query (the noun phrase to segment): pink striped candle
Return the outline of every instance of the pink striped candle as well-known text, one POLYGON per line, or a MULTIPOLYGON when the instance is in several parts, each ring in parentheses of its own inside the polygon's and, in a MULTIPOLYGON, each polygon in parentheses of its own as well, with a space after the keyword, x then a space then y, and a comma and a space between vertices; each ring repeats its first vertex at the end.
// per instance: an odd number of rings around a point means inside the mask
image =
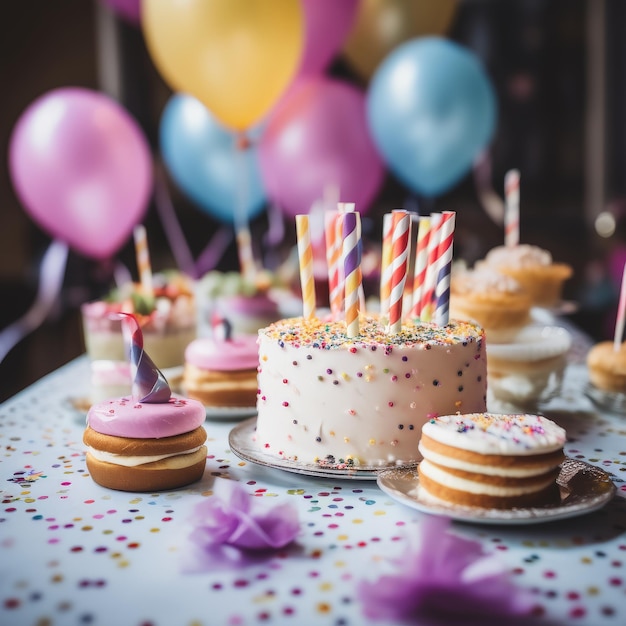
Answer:
POLYGON ((315 287, 313 271, 313 256, 310 232, 309 215, 296 215, 297 244, 299 257, 301 286, 302 291, 303 309, 303 317, 308 319, 314 317, 316 313, 316 302, 315 287))
POLYGON ((388 333, 393 334, 399 333, 402 325, 402 306, 408 267, 409 244, 411 217, 407 211, 393 211, 392 216, 392 226, 393 230, 392 241, 392 269, 391 288, 389 308, 388 333))
POLYGON ((505 245, 511 247, 519 244, 520 217, 519 213, 520 195, 520 174, 518 170, 512 169, 507 172, 505 176, 505 212, 504 217, 505 239, 505 245))
POLYGON ((346 212, 342 217, 343 260, 345 283, 345 311, 346 331, 348 338, 356 337, 360 334, 359 311, 359 292, 362 281, 361 272, 361 248, 358 235, 360 231, 360 214, 356 212, 346 212))
POLYGON ((453 253, 453 244, 456 212, 446 211, 443 215, 441 229, 441 238, 438 249, 438 260, 437 279, 435 293, 436 300, 435 323, 441 326, 447 325, 449 320, 450 282, 453 253))
POLYGON ((392 237, 393 233, 392 220, 392 213, 383 214, 383 230, 381 259, 380 282, 380 312, 382 316, 388 317, 389 313, 389 301, 391 290, 392 262, 392 237))
POLYGON ((420 311, 419 316, 421 321, 428 322, 432 321, 434 310, 434 303, 437 274, 438 249, 441 236, 441 225, 443 217, 441 213, 432 213, 430 216, 430 235, 427 250, 427 264, 420 305, 420 311))
POLYGON ((626 264, 624 265, 620 293, 618 304, 617 316, 614 337, 614 350, 618 352, 621 348, 621 344, 623 339, 625 321, 626 307, 626 264))
POLYGON ((419 217, 419 221, 415 259, 414 268, 412 307, 410 313, 410 317, 419 317, 421 312, 421 303, 423 295, 426 273, 428 257, 428 245, 430 237, 430 216, 419 217))
POLYGON ((151 265, 148 245, 146 231, 145 227, 141 224, 135 226, 133 233, 135 246, 136 259, 142 292, 148 296, 154 296, 151 265))
POLYGON ((342 257, 342 238, 340 230, 341 215, 335 211, 327 211, 324 216, 325 222, 325 231, 326 253, 329 283, 329 302, 332 319, 339 319, 343 309, 343 298, 342 294, 343 286, 340 280, 340 265, 342 257))

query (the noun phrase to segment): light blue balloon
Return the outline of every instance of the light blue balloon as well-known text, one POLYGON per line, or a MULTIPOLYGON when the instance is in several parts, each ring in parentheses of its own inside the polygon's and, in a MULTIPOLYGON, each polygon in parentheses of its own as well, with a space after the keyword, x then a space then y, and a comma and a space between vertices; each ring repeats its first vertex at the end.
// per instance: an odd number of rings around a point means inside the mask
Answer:
POLYGON ((260 213, 267 200, 260 173, 256 148, 252 146, 246 150, 238 151, 236 147, 236 136, 219 124, 201 102, 187 94, 176 94, 170 98, 163 112, 160 122, 160 146, 163 159, 170 174, 183 193, 208 214, 226 223, 235 221, 237 206, 241 207, 243 218, 251 219, 260 213))
POLYGON ((495 129, 497 105, 492 85, 481 63, 475 55, 464 47, 439 37, 416 38, 401 45, 385 58, 373 76, 367 95, 367 107, 368 121, 374 142, 390 169, 416 193, 428 197, 440 195, 460 180, 470 169, 474 160, 489 142, 495 129))

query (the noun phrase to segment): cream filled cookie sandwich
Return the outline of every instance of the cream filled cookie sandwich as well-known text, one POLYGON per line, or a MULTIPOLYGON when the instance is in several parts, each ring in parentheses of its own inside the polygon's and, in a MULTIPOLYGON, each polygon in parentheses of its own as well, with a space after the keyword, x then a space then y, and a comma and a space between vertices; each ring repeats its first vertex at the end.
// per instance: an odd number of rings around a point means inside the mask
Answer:
POLYGON ((87 448, 86 458, 87 467, 93 480, 104 487, 126 491, 157 491, 176 488, 195 482, 202 477, 206 462, 207 449, 205 443, 207 436, 203 425, 206 415, 203 405, 194 400, 172 395, 168 383, 144 350, 141 329, 132 315, 123 315, 124 329, 131 328, 128 333, 131 357, 131 370, 133 377, 133 394, 93 404, 87 415, 87 427, 82 438, 87 448))

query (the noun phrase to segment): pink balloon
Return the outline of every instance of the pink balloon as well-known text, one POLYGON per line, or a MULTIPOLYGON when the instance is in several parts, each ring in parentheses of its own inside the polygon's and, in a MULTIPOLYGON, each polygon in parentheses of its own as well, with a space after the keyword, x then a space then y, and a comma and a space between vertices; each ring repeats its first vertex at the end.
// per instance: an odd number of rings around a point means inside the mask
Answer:
POLYGON ((297 76, 302 77, 319 73, 326 67, 341 47, 354 21, 358 5, 358 0, 302 0, 305 22, 305 44, 297 76))
POLYGON ((121 17, 134 24, 139 24, 141 11, 141 0, 101 0, 107 5, 117 14, 121 17))
POLYGON ((287 215, 293 216, 299 213, 308 213, 312 204, 323 196, 325 185, 332 184, 338 186, 341 201, 356 203, 356 207, 362 214, 367 211, 383 180, 385 171, 383 163, 369 135, 365 109, 365 96, 359 89, 344 82, 320 76, 303 81, 293 89, 270 118, 259 143, 259 160, 262 177, 268 194, 287 215))
POLYGON ((14 188, 25 209, 36 222, 53 237, 63 240, 78 252, 94 258, 108 258, 120 248, 144 214, 152 188, 153 178, 151 153, 145 137, 135 120, 115 101, 100 93, 80 88, 61 88, 47 93, 33 102, 20 116, 11 136, 9 150, 9 167, 14 188))

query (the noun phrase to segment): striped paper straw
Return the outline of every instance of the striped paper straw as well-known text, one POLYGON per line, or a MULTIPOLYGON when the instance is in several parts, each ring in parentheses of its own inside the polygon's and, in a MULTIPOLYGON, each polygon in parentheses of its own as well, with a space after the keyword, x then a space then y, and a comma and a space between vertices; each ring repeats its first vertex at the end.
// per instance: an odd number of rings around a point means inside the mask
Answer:
POLYGON ((456 212, 447 211, 443 213, 443 219, 441 227, 441 238, 438 251, 438 265, 436 289, 436 300, 435 323, 441 326, 447 325, 449 321, 450 283, 453 252, 453 244, 456 212))
POLYGON ((437 269, 438 249, 441 236, 441 231, 442 213, 432 213, 430 216, 430 234, 427 249, 427 264, 424 282, 422 288, 422 295, 419 316, 422 322, 431 322, 434 313, 436 278, 437 280, 437 269))
POLYGON ((389 313, 389 302, 391 291, 392 261, 392 237, 393 233, 392 216, 391 212, 383 215, 383 230, 381 260, 380 283, 380 312, 382 316, 388 317, 389 313))
POLYGON ((153 290, 152 273, 148 246, 146 228, 141 224, 135 226, 133 233, 135 246, 136 258, 141 287, 144 294, 148 296, 152 296, 154 292, 153 290))
POLYGON ((361 273, 361 258, 360 245, 358 239, 360 214, 356 212, 348 212, 343 215, 342 224, 343 258, 345 282, 345 315, 347 336, 351 338, 358 336, 360 332, 359 317, 359 290, 362 282, 361 273))
POLYGON ((241 224, 237 229, 236 234, 237 250, 241 273, 249 282, 254 283, 257 275, 257 268, 254 258, 250 231, 247 225, 241 224))
POLYGON ((303 305, 303 317, 309 319, 315 316, 316 312, 316 302, 315 287, 313 271, 313 256, 310 232, 309 215, 296 215, 297 246, 299 256, 300 274, 303 305))
POLYGON ((393 211, 392 216, 392 267, 391 290, 389 308, 388 333, 393 334, 399 333, 402 325, 402 305, 408 265, 409 245, 411 217, 407 211, 393 211))
POLYGON ((338 231, 338 222, 340 226, 341 217, 337 211, 327 211, 324 216, 325 230, 326 255, 328 272, 329 286, 329 301, 332 318, 335 320, 342 314, 343 306, 342 285, 340 279, 340 267, 342 256, 342 241, 341 232, 338 231))
POLYGON ((505 176, 505 212, 504 216, 505 242, 505 246, 515 246, 519 244, 519 232, 520 228, 519 215, 520 191, 520 172, 516 169, 512 169, 507 172, 505 176))
POLYGON ((625 321, 626 307, 626 263, 623 270, 623 271, 617 315, 614 338, 614 349, 616 352, 620 350, 623 337, 625 321))
POLYGON ((430 216, 419 217, 419 221, 415 259, 414 270, 412 306, 410 313, 410 317, 419 317, 421 312, 421 303, 423 295, 426 273, 428 257, 428 245, 430 237, 430 216))

